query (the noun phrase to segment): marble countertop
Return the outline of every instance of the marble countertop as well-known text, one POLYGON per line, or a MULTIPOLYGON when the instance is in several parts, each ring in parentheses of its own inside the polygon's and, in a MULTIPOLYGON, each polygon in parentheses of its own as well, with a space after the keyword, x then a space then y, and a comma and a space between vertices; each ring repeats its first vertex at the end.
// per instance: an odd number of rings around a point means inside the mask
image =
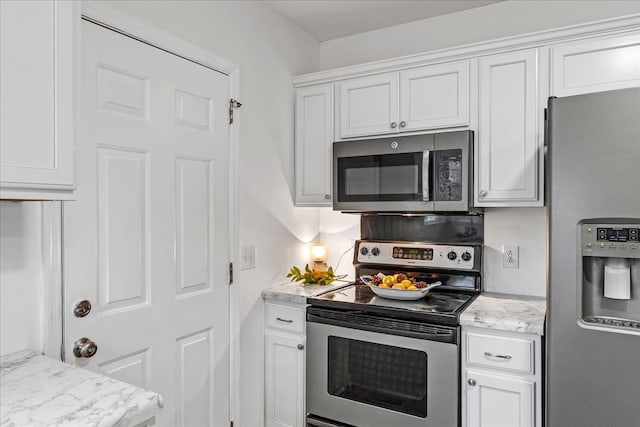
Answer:
POLYGON ((51 358, 26 350, 0 357, 0 426, 97 426, 101 427, 122 426, 134 426, 156 416, 164 404, 160 395, 84 369, 75 367, 51 358))
POLYGON ((329 285, 307 285, 303 286, 298 283, 289 283, 275 286, 271 288, 263 290, 262 295, 263 298, 273 300, 292 303, 305 304, 307 297, 314 297, 340 288, 348 285, 353 282, 347 281, 341 281, 337 280, 329 285))
POLYGON ((546 311, 546 298, 492 293, 485 293, 478 296, 475 301, 460 315, 460 323, 464 326, 471 326, 508 331, 540 335, 544 335, 544 323, 546 311))

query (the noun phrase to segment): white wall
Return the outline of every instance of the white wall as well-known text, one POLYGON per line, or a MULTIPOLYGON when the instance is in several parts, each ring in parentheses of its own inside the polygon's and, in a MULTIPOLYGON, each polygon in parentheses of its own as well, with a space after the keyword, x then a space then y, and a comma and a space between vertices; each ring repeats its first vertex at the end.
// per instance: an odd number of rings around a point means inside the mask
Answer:
POLYGON ((378 30, 323 42, 320 48, 320 66, 321 70, 408 55, 484 41, 499 38, 632 14, 640 13, 640 1, 588 0, 556 0, 550 1, 532 0, 510 0, 443 16, 386 28, 378 30))
POLYGON ((0 206, 0 354, 4 355, 12 352, 28 349, 41 352, 43 348, 42 310, 43 289, 41 231, 41 204, 37 202, 11 202, 1 201, 0 206))
POLYGON ((235 321, 240 323, 240 381, 241 406, 239 410, 241 425, 249 427, 263 425, 263 303, 260 291, 277 283, 286 281, 285 275, 291 264, 303 262, 303 242, 311 241, 318 233, 318 209, 292 207, 293 170, 293 94, 291 76, 318 70, 319 43, 301 30, 258 2, 242 1, 177 2, 173 1, 128 1, 124 2, 98 2, 102 6, 106 6, 144 22, 235 63, 240 67, 240 92, 238 98, 243 104, 239 113, 240 155, 239 209, 240 245, 256 244, 256 270, 237 271, 235 291, 239 292, 240 312, 235 321))

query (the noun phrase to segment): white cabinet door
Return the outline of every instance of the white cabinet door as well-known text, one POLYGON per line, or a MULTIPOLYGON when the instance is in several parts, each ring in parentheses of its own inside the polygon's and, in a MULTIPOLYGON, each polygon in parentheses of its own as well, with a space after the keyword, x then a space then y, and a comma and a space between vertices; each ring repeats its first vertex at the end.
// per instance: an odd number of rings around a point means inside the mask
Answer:
POLYGON ((470 370, 466 370, 466 377, 466 427, 534 427, 535 423, 534 382, 526 379, 470 370))
POLYGON ((76 26, 79 19, 78 4, 71 1, 0 1, 0 198, 39 199, 71 199, 74 186, 74 87, 75 77, 74 47, 76 26))
POLYGON ((438 65, 422 67, 400 72, 400 120, 399 125, 400 131, 451 127, 469 125, 469 66, 468 61, 438 65))
POLYGON ((635 34, 586 40, 562 44, 555 46, 551 49, 551 94, 560 97, 640 86, 640 33, 635 34))
POLYGON ((305 352, 304 348, 305 342, 303 337, 288 336, 266 333, 265 338, 265 412, 266 418, 264 424, 268 427, 276 426, 281 427, 304 427, 306 413, 305 408, 305 352))
POLYGON ((393 133, 398 132, 398 72, 389 73, 343 81, 338 84, 338 126, 337 133, 340 138, 346 138, 369 135, 393 133))
POLYGON ((479 130, 477 138, 475 178, 476 184, 476 206, 541 206, 543 202, 541 181, 543 154, 543 138, 539 124, 544 109, 539 104, 538 77, 538 53, 536 49, 531 49, 484 57, 479 60, 480 86, 479 130))
POLYGON ((325 84, 297 89, 295 97, 295 201, 297 206, 332 206, 331 189, 332 154, 331 148, 333 141, 333 84, 325 84))

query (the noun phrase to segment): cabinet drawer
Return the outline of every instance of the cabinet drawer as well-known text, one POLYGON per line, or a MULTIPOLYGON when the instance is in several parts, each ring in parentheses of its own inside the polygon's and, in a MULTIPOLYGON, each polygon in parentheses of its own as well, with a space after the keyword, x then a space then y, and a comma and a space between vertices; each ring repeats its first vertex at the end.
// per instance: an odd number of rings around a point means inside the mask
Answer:
POLYGON ((289 331, 297 333, 304 333, 305 329, 305 310, 303 309, 284 305, 267 303, 266 306, 266 323, 268 328, 275 328, 289 331))
POLYGON ((520 372, 530 374, 534 374, 534 343, 531 339, 510 337, 502 337, 472 333, 467 333, 466 337, 466 363, 469 365, 475 365, 520 372))

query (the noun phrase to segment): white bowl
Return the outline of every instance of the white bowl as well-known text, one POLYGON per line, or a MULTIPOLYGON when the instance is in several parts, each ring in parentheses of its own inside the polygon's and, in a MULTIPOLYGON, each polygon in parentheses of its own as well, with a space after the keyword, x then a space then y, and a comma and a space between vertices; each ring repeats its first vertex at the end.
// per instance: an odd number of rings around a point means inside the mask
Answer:
POLYGON ((361 276, 360 278, 362 282, 369 286, 374 293, 379 296, 385 298, 399 300, 417 300, 422 298, 428 294, 430 290, 442 284, 440 281, 429 284, 427 287, 414 290, 405 290, 389 288, 381 288, 371 283, 371 276, 361 276))

